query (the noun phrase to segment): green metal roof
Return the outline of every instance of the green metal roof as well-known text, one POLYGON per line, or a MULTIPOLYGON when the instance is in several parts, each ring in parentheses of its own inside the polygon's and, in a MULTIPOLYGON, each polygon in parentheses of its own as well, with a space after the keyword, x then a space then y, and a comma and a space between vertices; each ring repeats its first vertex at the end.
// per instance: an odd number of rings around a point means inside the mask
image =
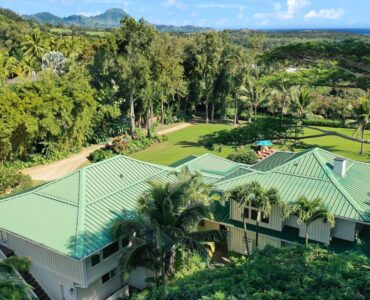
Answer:
POLYGON ((310 198, 318 197, 322 198, 325 204, 330 211, 337 216, 364 222, 370 222, 370 164, 356 162, 348 159, 346 174, 343 178, 335 174, 333 170, 333 161, 337 156, 322 149, 316 148, 301 153, 288 155, 284 152, 278 152, 270 156, 254 166, 255 171, 244 175, 226 180, 219 181, 216 185, 217 189, 223 191, 229 190, 237 186, 252 182, 253 181, 258 181, 267 188, 274 187, 278 189, 283 199, 288 203, 296 200, 299 196, 304 195, 310 198), (263 168, 260 168, 263 161, 263 168))
MULTIPOLYGON (((118 156, 87 167, 70 175, 27 192, 0 200, 0 228, 16 234, 64 254, 79 259, 87 256, 111 242, 109 224, 123 209, 135 211, 138 197, 149 188, 148 181, 156 180, 162 182, 176 180, 173 171, 187 165, 191 171, 201 171, 206 182, 214 185, 216 190, 225 191, 242 184, 256 180, 266 187, 277 187, 285 201, 291 202, 303 194, 309 197, 322 197, 326 205, 335 215, 355 220, 369 222, 370 192, 370 165, 349 160, 346 176, 342 178, 334 174, 332 166, 335 155, 320 149, 315 149, 298 154, 274 154, 264 160, 263 170, 256 165, 252 168, 209 154, 193 158, 174 168, 147 163, 123 156, 118 156)), ((219 213, 215 213, 215 220, 227 223, 229 215, 228 203, 226 206, 216 203, 226 209, 219 213)))
POLYGON ((188 167, 190 171, 198 171, 206 174, 209 176, 219 176, 220 178, 227 175, 245 165, 228 160, 218 156, 207 153, 203 155, 189 161, 177 167, 180 168, 184 166, 188 167))

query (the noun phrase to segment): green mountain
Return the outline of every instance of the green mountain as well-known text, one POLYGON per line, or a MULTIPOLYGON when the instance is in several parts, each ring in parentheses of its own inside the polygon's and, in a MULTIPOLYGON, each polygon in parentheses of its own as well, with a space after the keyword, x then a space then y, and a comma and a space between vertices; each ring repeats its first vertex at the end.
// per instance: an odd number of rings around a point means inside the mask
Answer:
POLYGON ((71 26, 71 25, 84 27, 95 28, 111 28, 118 27, 121 19, 123 19, 129 15, 122 9, 113 8, 108 10, 102 14, 94 16, 88 17, 80 15, 74 15, 63 18, 54 15, 47 12, 39 13, 31 15, 24 15, 23 17, 27 19, 31 19, 44 24, 48 24, 55 25, 62 24, 67 26, 71 26))
MULTIPOLYGON (((38 22, 42 24, 49 24, 54 25, 62 24, 66 26, 79 26, 87 28, 97 29, 108 28, 112 28, 119 27, 120 21, 129 15, 124 10, 117 8, 108 9, 108 10, 102 14, 94 16, 88 17, 80 15, 73 15, 63 18, 59 17, 47 12, 45 12, 29 15, 22 16, 26 19, 30 19, 38 22)), ((159 25, 155 25, 159 31, 170 32, 179 32, 190 33, 206 31, 213 30, 210 28, 206 28, 188 25, 188 26, 159 25)))

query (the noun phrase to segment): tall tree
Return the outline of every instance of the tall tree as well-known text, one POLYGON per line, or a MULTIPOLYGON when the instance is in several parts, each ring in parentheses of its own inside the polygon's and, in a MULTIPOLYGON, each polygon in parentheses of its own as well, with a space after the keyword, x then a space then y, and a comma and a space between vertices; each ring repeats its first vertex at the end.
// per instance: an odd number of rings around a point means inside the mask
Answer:
POLYGON ((197 35, 195 41, 186 49, 188 61, 187 64, 191 66, 192 70, 190 72, 194 80, 197 80, 196 86, 199 91, 198 97, 204 99, 205 109, 205 115, 206 123, 209 123, 209 106, 212 94, 213 94, 218 73, 219 72, 221 55, 223 46, 221 34, 214 32, 209 32, 209 33, 197 35))
POLYGON ((131 134, 134 139, 135 137, 136 128, 135 109, 135 103, 143 89, 147 88, 149 83, 151 74, 149 58, 152 50, 153 42, 155 38, 156 32, 153 26, 147 25, 143 19, 138 22, 132 18, 128 17, 121 21, 122 26, 119 30, 115 31, 115 35, 118 48, 118 65, 121 70, 120 85, 124 95, 129 100, 130 122, 131 134))
POLYGON ((325 207, 321 198, 317 198, 310 200, 304 196, 300 196, 296 201, 292 203, 291 208, 291 213, 297 216, 298 220, 298 223, 305 225, 305 245, 308 246, 309 236, 309 229, 313 222, 320 219, 324 219, 328 222, 330 227, 333 228, 335 224, 335 220, 333 214, 330 213, 326 207, 325 207))
MULTIPOLYGON (((361 139, 365 141, 365 132, 370 122, 370 95, 368 92, 367 95, 360 98, 359 101, 358 105, 356 106, 354 110, 356 117, 357 120, 355 122, 351 122, 351 124, 356 126, 356 129, 353 136, 360 135, 361 139)), ((365 145, 362 141, 361 143, 361 147, 360 154, 363 155, 365 151, 365 145)))
POLYGON ((151 183, 150 190, 140 198, 137 213, 124 212, 121 217, 112 225, 112 233, 114 237, 130 236, 132 240, 132 245, 129 249, 123 256, 121 260, 121 266, 124 276, 124 280, 126 280, 129 272, 138 266, 143 266, 154 271, 157 286, 163 284, 165 295, 167 292, 167 286, 170 275, 174 273, 176 264, 176 255, 178 250, 182 249, 190 253, 198 253, 205 258, 209 255, 209 251, 207 247, 207 242, 218 240, 223 235, 218 231, 213 230, 203 231, 198 231, 198 225, 201 220, 210 216, 208 207, 199 202, 191 201, 188 196, 189 182, 181 180, 177 182, 164 184, 155 183, 151 183))
POLYGON ((303 118, 305 117, 309 110, 309 108, 312 102, 312 99, 310 91, 305 87, 297 86, 293 87, 292 86, 291 93, 294 102, 296 111, 298 118, 302 119, 303 118))
POLYGON ((45 40, 40 31, 40 30, 35 29, 33 32, 26 36, 24 41, 21 45, 25 55, 30 56, 36 59, 40 60, 47 49, 47 47, 45 43, 45 40))

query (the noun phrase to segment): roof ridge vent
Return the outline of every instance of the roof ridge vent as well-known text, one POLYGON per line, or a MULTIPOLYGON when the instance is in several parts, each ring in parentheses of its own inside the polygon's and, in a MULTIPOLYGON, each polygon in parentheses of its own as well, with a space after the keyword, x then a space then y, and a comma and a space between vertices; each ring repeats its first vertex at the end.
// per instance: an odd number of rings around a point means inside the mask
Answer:
POLYGON ((339 176, 342 177, 344 177, 346 173, 346 166, 347 160, 345 158, 341 157, 336 157, 334 160, 333 168, 335 173, 339 176))

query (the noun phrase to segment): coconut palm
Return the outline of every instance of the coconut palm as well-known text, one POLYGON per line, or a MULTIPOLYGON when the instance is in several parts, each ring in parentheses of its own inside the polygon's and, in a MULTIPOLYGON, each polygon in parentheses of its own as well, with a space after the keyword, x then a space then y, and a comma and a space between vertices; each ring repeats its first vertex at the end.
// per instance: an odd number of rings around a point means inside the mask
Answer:
POLYGON ((267 85, 263 84, 262 82, 258 80, 253 77, 249 77, 247 80, 246 87, 246 95, 253 111, 255 121, 257 118, 257 110, 261 105, 263 103, 267 101, 268 96, 270 93, 270 91, 267 85))
POLYGON ((122 257, 120 261, 124 280, 128 280, 128 273, 138 266, 143 266, 153 271, 154 275, 154 280, 158 287, 162 283, 165 295, 169 276, 173 274, 175 270, 176 256, 177 251, 181 249, 190 253, 197 253, 205 258, 210 256, 208 243, 213 241, 220 240, 223 234, 219 231, 213 230, 198 231, 199 222, 204 218, 210 217, 208 207, 200 202, 190 201, 188 193, 189 189, 188 182, 184 182, 180 180, 176 182, 163 184, 151 182, 149 191, 140 198, 137 213, 123 212, 119 219, 115 221, 112 227, 112 233, 115 238, 123 236, 129 236, 132 241, 132 244, 128 251, 122 257))
POLYGON ((305 196, 301 196, 292 204, 291 209, 291 213, 297 216, 299 224, 305 224, 305 245, 308 246, 309 232, 310 225, 314 222, 319 219, 326 219, 328 222, 331 228, 333 228, 335 224, 334 216, 327 209, 324 205, 321 198, 316 198, 312 200, 307 199, 305 196))
POLYGON ((177 179, 187 187, 186 193, 188 198, 190 202, 200 202, 204 204, 209 204, 210 200, 209 195, 211 191, 211 186, 204 182, 202 174, 198 172, 191 172, 187 166, 182 168, 179 172, 175 172, 177 179))
POLYGON ((298 86, 292 88, 291 91, 292 98, 295 104, 296 112, 298 117, 301 119, 308 113, 308 110, 312 100, 311 94, 307 88, 298 86))
POLYGON ((21 45, 25 55, 28 56, 38 59, 41 59, 46 49, 44 41, 39 30, 34 30, 31 34, 27 35, 25 41, 21 43, 21 45))
MULTIPOLYGON (((354 122, 351 122, 351 124, 356 126, 355 133, 354 131, 354 136, 360 135, 361 139, 364 140, 365 138, 365 131, 367 127, 370 122, 370 94, 366 94, 368 95, 361 98, 360 97, 360 102, 358 106, 355 109, 356 119, 358 119, 354 122)), ((360 154, 363 155, 365 151, 365 145, 362 141, 361 146, 360 154)))
POLYGON ((279 194, 277 190, 273 188, 267 190, 262 187, 260 183, 254 181, 242 187, 237 189, 237 195, 234 195, 233 198, 239 205, 242 210, 242 214, 244 219, 246 219, 243 212, 244 208, 247 204, 251 203, 252 207, 257 208, 256 229, 256 248, 258 248, 259 240, 259 228, 262 218, 268 218, 271 213, 272 205, 277 204, 284 206, 284 203, 280 199, 279 194))
POLYGON ((0 299, 6 299, 21 300, 32 299, 30 295, 31 287, 28 285, 16 274, 15 269, 22 271, 29 271, 31 263, 29 259, 25 258, 10 257, 5 259, 0 259, 0 299))
POLYGON ((280 198, 277 190, 273 188, 266 190, 257 182, 255 181, 245 186, 245 190, 247 194, 247 201, 252 203, 250 204, 257 209, 256 230, 256 248, 258 248, 259 236, 259 226, 263 216, 265 218, 269 217, 271 213, 272 205, 276 204, 280 204, 280 198))

